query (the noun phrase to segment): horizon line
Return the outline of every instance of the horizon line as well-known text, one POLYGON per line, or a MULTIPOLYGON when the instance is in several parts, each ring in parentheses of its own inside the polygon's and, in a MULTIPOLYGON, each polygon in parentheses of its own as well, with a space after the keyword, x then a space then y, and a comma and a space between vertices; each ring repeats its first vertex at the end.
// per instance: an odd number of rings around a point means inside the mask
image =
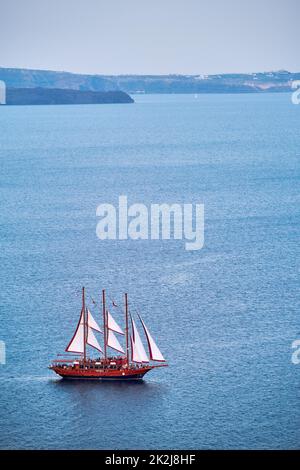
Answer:
POLYGON ((212 74, 204 73, 177 73, 173 72, 167 73, 128 73, 113 74, 111 73, 96 73, 74 72, 69 71, 65 70, 58 70, 39 68, 15 67, 8 67, 0 65, 0 69, 21 70, 43 72, 64 73, 73 75, 77 75, 107 77, 141 76, 158 76, 162 77, 171 76, 176 76, 195 77, 202 76, 207 77, 225 75, 252 75, 274 73, 281 73, 296 74, 300 73, 300 71, 296 72, 293 72, 284 68, 275 70, 269 70, 249 72, 230 72, 210 73, 212 74))

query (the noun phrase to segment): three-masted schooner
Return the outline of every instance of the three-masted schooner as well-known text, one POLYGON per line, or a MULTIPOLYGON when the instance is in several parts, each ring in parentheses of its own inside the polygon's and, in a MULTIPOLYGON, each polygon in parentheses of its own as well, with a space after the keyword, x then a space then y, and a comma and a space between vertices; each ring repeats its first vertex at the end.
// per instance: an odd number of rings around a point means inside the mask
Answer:
MULTIPOLYGON (((68 379, 91 379, 114 380, 135 380, 142 379, 145 374, 154 368, 168 366, 163 356, 146 326, 142 318, 138 315, 147 340, 149 357, 145 349, 135 322, 128 308, 128 297, 125 292, 125 332, 119 326, 106 306, 106 292, 102 289, 102 303, 103 331, 99 326, 86 305, 84 286, 82 292, 82 306, 79 320, 74 334, 65 351, 76 356, 74 357, 59 357, 53 361, 49 368, 62 377, 68 379), (100 352, 102 356, 96 359, 88 357, 87 345, 100 352), (125 336, 126 346, 124 350, 118 339, 117 335, 125 336), (97 339, 95 332, 103 334, 103 350, 97 339), (120 355, 115 356, 109 355, 109 348, 117 351, 120 355), (161 363, 153 365, 152 361, 161 363)), ((111 303, 116 306, 114 302, 111 303)))

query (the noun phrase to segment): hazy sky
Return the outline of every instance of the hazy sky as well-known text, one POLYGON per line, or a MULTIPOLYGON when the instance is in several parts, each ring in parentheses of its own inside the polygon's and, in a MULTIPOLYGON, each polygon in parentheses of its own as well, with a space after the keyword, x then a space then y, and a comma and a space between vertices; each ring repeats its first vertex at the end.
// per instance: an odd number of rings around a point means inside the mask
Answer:
POLYGON ((284 69, 300 72, 299 36, 300 24, 300 0, 112 0, 0 0, 0 66, 74 71, 84 73, 115 74, 163 74, 172 73, 195 74, 207 74, 233 72, 251 72, 284 69))

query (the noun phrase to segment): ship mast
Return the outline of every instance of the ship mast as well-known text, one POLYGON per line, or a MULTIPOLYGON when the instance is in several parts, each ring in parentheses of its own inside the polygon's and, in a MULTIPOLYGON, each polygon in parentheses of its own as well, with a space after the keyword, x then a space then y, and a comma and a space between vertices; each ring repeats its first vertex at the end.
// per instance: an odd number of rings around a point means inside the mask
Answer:
POLYGON ((129 336, 128 317, 128 296, 126 292, 125 294, 125 314, 126 330, 125 328, 126 334, 126 355, 127 367, 129 367, 129 336))
POLYGON ((107 341, 106 336, 107 338, 106 329, 106 314, 105 297, 105 291, 103 288, 102 293, 102 297, 103 315, 103 321, 104 345, 104 357, 106 361, 107 356, 106 343, 107 341))
POLYGON ((85 302, 85 289, 83 286, 82 291, 82 302, 83 316, 83 320, 84 336, 83 334, 84 340, 84 364, 86 361, 86 341, 87 337, 86 326, 86 319, 85 302))

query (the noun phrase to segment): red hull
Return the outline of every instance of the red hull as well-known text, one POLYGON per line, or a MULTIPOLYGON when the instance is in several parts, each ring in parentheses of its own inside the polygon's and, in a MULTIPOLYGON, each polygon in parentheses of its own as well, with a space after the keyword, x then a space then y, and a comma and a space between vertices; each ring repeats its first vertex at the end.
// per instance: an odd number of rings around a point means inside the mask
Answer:
POLYGON ((149 371, 156 366, 149 366, 138 368, 132 368, 117 370, 105 370, 87 369, 83 369, 68 367, 54 366, 49 367, 57 374, 66 379, 89 379, 112 380, 137 380, 142 379, 145 374, 149 371))

